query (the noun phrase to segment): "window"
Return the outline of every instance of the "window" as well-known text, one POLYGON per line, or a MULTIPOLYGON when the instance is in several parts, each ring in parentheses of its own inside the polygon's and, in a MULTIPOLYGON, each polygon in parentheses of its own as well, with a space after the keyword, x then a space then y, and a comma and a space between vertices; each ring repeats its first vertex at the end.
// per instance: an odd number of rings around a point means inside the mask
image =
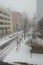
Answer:
POLYGON ((9 14, 3 13, 5 15, 9 16, 9 14))
POLYGON ((5 26, 7 24, 5 21, 5 26))
POLYGON ((1 17, 0 15, 0 19, 3 19, 2 15, 1 17))
POLYGON ((1 13, 5 15, 10 16, 10 15, 1 11, 0 12, 1 13))
POLYGON ((0 25, 3 25, 3 22, 0 22, 0 25))
POLYGON ((10 27, 7 28, 10 29, 10 27))
POLYGON ((10 25, 10 23, 7 24, 10 25))
POLYGON ((10 21, 10 19, 7 20, 10 21))
POLYGON ((0 13, 3 13, 1 10, 0 13))
POLYGON ((0 30, 4 30, 4 28, 2 27, 0 27, 0 30))
POLYGON ((4 20, 8 20, 9 21, 11 19, 4 18, 4 20))
POLYGON ((7 20, 9 21, 10 19, 2 17, 1 15, 0 18, 0 19, 7 20))

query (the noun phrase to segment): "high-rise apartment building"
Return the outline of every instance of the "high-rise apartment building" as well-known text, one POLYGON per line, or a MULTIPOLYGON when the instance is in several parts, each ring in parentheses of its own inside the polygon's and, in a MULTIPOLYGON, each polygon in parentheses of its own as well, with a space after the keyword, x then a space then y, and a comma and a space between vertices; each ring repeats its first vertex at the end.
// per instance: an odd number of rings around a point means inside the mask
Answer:
POLYGON ((39 21, 43 16, 43 0, 37 0, 37 17, 39 21))
POLYGON ((4 34, 11 33, 13 32, 12 23, 12 15, 10 10, 6 8, 2 7, 0 7, 0 34, 4 34))

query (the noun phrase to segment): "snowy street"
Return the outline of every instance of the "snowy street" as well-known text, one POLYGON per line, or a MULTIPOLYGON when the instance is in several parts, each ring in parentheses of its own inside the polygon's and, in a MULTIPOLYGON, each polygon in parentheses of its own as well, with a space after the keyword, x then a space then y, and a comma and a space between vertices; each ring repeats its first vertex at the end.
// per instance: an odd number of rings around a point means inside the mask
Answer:
MULTIPOLYGON (((27 63, 30 64, 28 63, 32 64, 43 65, 43 54, 39 54, 31 53, 33 54, 30 53, 31 47, 30 48, 28 44, 27 46, 27 41, 29 45, 29 42, 32 37, 31 35, 26 37, 24 41, 24 36, 22 39, 21 35, 22 37, 21 33, 23 32, 19 32, 19 35, 17 34, 13 37, 17 37, 15 36, 18 35, 20 40, 21 37, 20 45, 19 43, 18 48, 18 52, 17 49, 17 40, 15 38, 11 41, 7 43, 11 44, 7 46, 0 52, 0 60, 3 60, 3 62, 13 63, 16 62, 22 62, 27 63), (41 59, 42 59, 42 60, 41 61, 41 59)), ((31 34, 31 31, 29 31, 29 34, 31 34)), ((12 37, 12 35, 9 36, 12 37)), ((7 37, 6 39, 8 40, 7 37)), ((12 39, 11 37, 10 39, 12 39)), ((4 43, 5 43, 5 42, 4 41, 4 43)))
POLYGON ((0 0, 0 65, 43 65, 43 0, 0 0))
POLYGON ((18 49, 18 51, 16 50, 17 46, 15 46, 12 50, 4 60, 5 63, 6 61, 9 62, 13 63, 14 62, 26 62, 27 64, 28 60, 29 56, 30 58, 30 50, 29 52, 30 48, 29 46, 28 48, 28 46, 23 43, 25 43, 27 39, 25 41, 23 40, 21 41, 20 46, 18 49), (8 59, 8 60, 7 61, 7 59, 8 59))
POLYGON ((18 36, 23 33, 22 32, 22 31, 18 32, 13 33, 15 34, 11 34, 8 36, 4 37, 0 39, 0 46, 4 44, 5 43, 6 43, 11 40, 17 36, 18 36))
POLYGON ((5 39, 5 38, 0 41, 0 43, 3 43, 1 44, 0 45, 0 60, 3 60, 10 51, 10 49, 11 51, 14 46, 15 48, 15 44, 17 47, 17 43, 16 38, 19 34, 19 37, 22 33, 22 31, 18 32, 15 34, 17 35, 13 34, 13 37, 11 34, 10 37, 11 37, 13 38, 9 38, 9 36, 5 39))
POLYGON ((43 65, 43 54, 32 54, 32 58, 30 52, 30 50, 31 48, 27 45, 26 44, 27 40, 28 42, 29 37, 24 40, 23 38, 20 44, 20 48, 19 46, 18 51, 16 50, 17 46, 13 47, 13 48, 7 56, 5 57, 3 61, 6 62, 10 63, 19 62, 24 62, 32 64, 43 65), (41 59, 42 59, 42 60, 41 61, 41 59))

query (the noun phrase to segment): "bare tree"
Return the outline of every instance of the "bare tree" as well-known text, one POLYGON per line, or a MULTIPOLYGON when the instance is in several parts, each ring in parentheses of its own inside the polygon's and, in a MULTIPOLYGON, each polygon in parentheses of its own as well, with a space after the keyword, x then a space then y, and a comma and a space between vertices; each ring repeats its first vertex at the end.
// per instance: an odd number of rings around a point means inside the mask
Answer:
POLYGON ((23 26, 24 35, 24 39, 25 39, 27 30, 28 18, 25 17, 24 19, 23 26))
POLYGON ((43 18, 41 18, 38 23, 37 26, 38 32, 40 32, 43 36, 43 18))

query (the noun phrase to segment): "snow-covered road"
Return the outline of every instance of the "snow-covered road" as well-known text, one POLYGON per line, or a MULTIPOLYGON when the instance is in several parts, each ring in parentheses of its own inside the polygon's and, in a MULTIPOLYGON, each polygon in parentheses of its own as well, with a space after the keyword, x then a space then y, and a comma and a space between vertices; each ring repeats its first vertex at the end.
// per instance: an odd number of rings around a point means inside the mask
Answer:
MULTIPOLYGON (((30 53, 30 49, 32 48, 25 44, 27 43, 27 41, 29 41, 29 40, 31 37, 30 36, 28 37, 24 40, 24 38, 23 37, 21 43, 20 43, 20 47, 18 48, 18 51, 17 51, 17 45, 16 45, 16 41, 11 42, 11 45, 7 49, 9 48, 10 49, 8 53, 7 52, 5 52, 8 55, 4 56, 4 59, 3 60, 4 62, 13 63, 13 62, 26 62, 26 63, 30 63, 30 64, 43 65, 43 54, 34 54, 32 53, 32 58, 30 53), (11 48, 11 49, 10 48, 11 48)), ((3 54, 2 54, 2 57, 0 56, 2 58, 3 57, 3 54)), ((20 33, 21 34, 21 33, 20 33)), ((8 50, 7 50, 8 51, 8 50)))
POLYGON ((17 49, 16 51, 17 46, 15 46, 12 50, 4 60, 5 63, 6 61, 12 63, 16 61, 17 62, 28 62, 28 58, 30 57, 30 50, 29 52, 30 48, 26 45, 23 43, 27 41, 26 40, 24 41, 22 40, 21 44, 20 42, 20 46, 17 52, 17 49))
POLYGON ((1 46, 6 43, 13 39, 14 38, 22 34, 23 31, 18 31, 20 32, 16 32, 12 34, 11 34, 8 36, 4 37, 0 39, 0 46, 1 46))
POLYGON ((24 62, 32 64, 43 65, 43 54, 32 54, 32 58, 30 54, 30 50, 31 48, 27 46, 29 45, 25 45, 26 42, 28 38, 27 37, 24 41, 24 38, 21 42, 20 47, 18 53, 16 49, 17 47, 18 46, 13 47, 13 48, 10 52, 5 58, 5 59, 2 61, 11 63, 16 62, 24 62))
POLYGON ((5 44, 6 45, 0 46, 3 47, 3 49, 0 48, 1 50, 0 50, 0 60, 3 60, 13 48, 13 47, 17 46, 17 42, 16 40, 15 37, 20 36, 22 34, 22 31, 16 33, 16 35, 15 34, 9 35, 12 36, 13 35, 13 37, 12 38, 9 38, 9 36, 6 39, 2 39, 2 41, 0 41, 2 44, 0 44, 0 45, 5 44), (7 45, 7 44, 9 44, 7 45), (4 46, 4 47, 3 46, 4 46))

